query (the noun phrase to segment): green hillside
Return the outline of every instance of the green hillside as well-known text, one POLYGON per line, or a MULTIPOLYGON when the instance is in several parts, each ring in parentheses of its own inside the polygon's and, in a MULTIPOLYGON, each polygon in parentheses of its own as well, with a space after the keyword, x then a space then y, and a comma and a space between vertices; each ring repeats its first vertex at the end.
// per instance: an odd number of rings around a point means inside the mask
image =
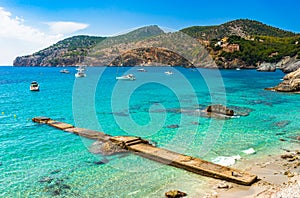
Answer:
POLYGON ((295 33, 279 29, 262 23, 257 21, 245 19, 239 19, 215 26, 195 26, 186 28, 181 30, 183 32, 195 38, 198 38, 206 40, 223 38, 223 37, 235 35, 243 37, 252 36, 261 36, 284 37, 291 37, 296 35, 295 33))

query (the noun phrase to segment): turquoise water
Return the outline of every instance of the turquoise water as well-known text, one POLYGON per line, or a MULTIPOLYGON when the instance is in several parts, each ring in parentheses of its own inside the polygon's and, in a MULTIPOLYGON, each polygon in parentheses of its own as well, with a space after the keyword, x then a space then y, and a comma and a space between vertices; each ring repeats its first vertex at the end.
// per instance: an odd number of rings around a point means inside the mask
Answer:
POLYGON ((159 146, 194 156, 203 158, 210 161, 219 156, 228 156, 239 155, 243 158, 258 158, 276 151, 290 143, 279 141, 280 137, 286 139, 299 134, 300 105, 299 101, 300 95, 270 92, 262 89, 278 84, 284 75, 281 71, 270 73, 260 73, 253 70, 197 70, 174 68, 173 75, 168 76, 163 73, 170 68, 161 67, 147 68, 148 72, 137 72, 135 68, 88 68, 86 78, 74 79, 75 68, 68 68, 72 74, 59 74, 60 68, 30 68, 0 67, 0 163, 0 197, 7 197, 141 197, 164 197, 164 192, 173 189, 180 189, 192 196, 197 196, 202 185, 206 183, 206 178, 171 167, 162 165, 133 155, 107 157, 108 163, 100 165, 94 163, 105 158, 91 154, 88 149, 93 142, 44 125, 39 125, 31 122, 31 118, 37 116, 47 116, 53 119, 73 124, 77 126, 103 131, 111 135, 134 135, 149 139, 159 146), (199 116, 199 112, 211 103, 225 104, 250 115, 240 116, 226 120, 213 119, 199 116), (118 82, 114 78, 124 72, 135 73, 137 80, 118 82), (29 85, 32 80, 38 81, 41 88, 40 92, 29 92, 29 85), (240 153, 247 148, 254 148, 257 154, 249 156, 240 153), (169 128, 170 125, 178 125, 180 128, 169 128))

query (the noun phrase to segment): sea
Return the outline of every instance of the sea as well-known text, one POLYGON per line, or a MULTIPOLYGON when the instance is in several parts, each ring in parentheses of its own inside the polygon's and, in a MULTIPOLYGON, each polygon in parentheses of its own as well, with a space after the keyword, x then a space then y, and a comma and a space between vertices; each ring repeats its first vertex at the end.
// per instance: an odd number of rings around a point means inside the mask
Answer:
POLYGON ((210 190, 205 188, 206 184, 215 180, 170 166, 160 164, 129 153, 110 156, 90 153, 90 149, 95 146, 93 141, 41 124, 33 123, 31 119, 38 116, 46 116, 58 121, 69 123, 79 127, 101 131, 113 136, 124 135, 141 137, 150 141, 157 146, 217 163, 242 168, 247 166, 248 160, 259 160, 265 156, 278 153, 294 144, 299 144, 295 138, 300 135, 300 95, 267 91, 263 88, 274 86, 281 82, 284 75, 281 71, 271 72, 259 72, 251 70, 188 69, 180 67, 144 67, 148 72, 139 72, 136 67, 87 67, 86 78, 75 78, 75 67, 63 67, 69 70, 70 74, 60 73, 61 67, 8 67, 0 67, 0 197, 164 197, 165 192, 176 189, 186 192, 189 197, 200 197, 210 190), (207 116, 204 112, 206 107, 212 104, 221 104, 233 109, 236 115, 229 118, 207 116), (135 81, 116 80, 116 76, 121 76, 130 73, 136 76, 135 81), (38 81, 41 90, 33 93, 29 88, 31 81, 38 81), (166 75, 166 71, 172 71, 172 75, 166 75))

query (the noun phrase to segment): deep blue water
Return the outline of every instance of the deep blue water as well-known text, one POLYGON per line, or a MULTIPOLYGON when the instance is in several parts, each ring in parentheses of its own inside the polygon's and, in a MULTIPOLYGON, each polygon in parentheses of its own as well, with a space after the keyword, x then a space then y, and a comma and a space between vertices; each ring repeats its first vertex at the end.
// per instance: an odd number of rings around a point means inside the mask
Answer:
POLYGON ((171 69, 164 67, 146 68, 149 72, 137 72, 135 68, 88 68, 86 78, 74 79, 75 68, 68 68, 72 74, 61 74, 57 68, 0 67, 0 184, 0 197, 49 197, 53 196, 74 197, 163 197, 166 190, 175 188, 186 191, 191 195, 197 195, 197 189, 206 181, 203 177, 171 167, 162 165, 133 155, 108 157, 108 163, 101 165, 94 164, 104 157, 91 154, 88 149, 92 141, 43 125, 32 123, 31 118, 37 116, 45 116, 82 127, 103 131, 111 135, 133 135, 149 139, 159 146, 211 161, 217 157, 239 155, 243 158, 258 158, 278 150, 290 142, 279 141, 280 137, 286 139, 299 133, 300 105, 299 101, 300 95, 266 91, 262 88, 277 85, 284 74, 280 71, 269 73, 261 73, 254 70, 220 70, 172 68, 174 74, 169 76, 163 73, 171 69), (211 103, 225 104, 250 115, 223 120, 200 117, 198 112, 211 103), (135 74, 137 81, 116 81, 115 77, 125 72, 135 74), (39 81, 41 90, 37 92, 29 92, 30 81, 39 81), (251 156, 243 155, 241 151, 253 147, 257 153, 251 156), (167 128, 171 125, 178 125, 180 128, 167 128))

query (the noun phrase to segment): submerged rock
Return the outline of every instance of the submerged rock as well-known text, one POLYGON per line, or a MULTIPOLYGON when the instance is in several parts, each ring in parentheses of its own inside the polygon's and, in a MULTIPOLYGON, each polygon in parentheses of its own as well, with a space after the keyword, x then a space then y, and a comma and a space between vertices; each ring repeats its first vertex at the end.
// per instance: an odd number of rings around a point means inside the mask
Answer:
POLYGON ((48 177, 44 177, 40 179, 39 182, 42 183, 51 183, 53 180, 53 178, 48 177))
POLYGON ((171 125, 165 127, 167 128, 173 128, 171 129, 179 128, 179 125, 175 124, 171 125))
POLYGON ((110 141, 105 142, 97 141, 93 143, 90 148, 89 151, 94 154, 100 154, 106 156, 122 153, 124 153, 128 152, 128 151, 122 148, 118 145, 110 141))
POLYGON ((278 127, 282 128, 286 126, 291 123, 291 122, 287 120, 282 120, 284 121, 281 121, 273 123, 273 125, 278 127))
POLYGON ((184 192, 182 192, 178 190, 173 190, 166 192, 165 195, 167 198, 179 198, 187 196, 188 195, 184 192))
POLYGON ((283 77, 284 81, 282 82, 278 85, 274 87, 269 88, 265 88, 265 90, 268 90, 282 92, 291 92, 300 93, 300 68, 294 72, 288 74, 283 77))
POLYGON ((58 170, 54 170, 49 173, 51 174, 56 174, 60 172, 62 170, 56 169, 58 170))

